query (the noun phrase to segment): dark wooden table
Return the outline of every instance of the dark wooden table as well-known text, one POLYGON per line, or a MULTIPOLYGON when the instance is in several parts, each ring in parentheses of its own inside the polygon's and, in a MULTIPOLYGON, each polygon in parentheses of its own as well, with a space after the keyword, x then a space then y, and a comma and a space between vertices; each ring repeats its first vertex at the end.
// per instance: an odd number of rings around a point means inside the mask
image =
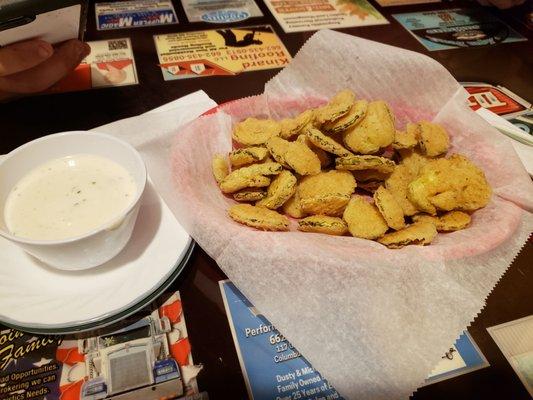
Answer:
MULTIPOLYGON (((181 24, 171 26, 101 32, 96 31, 93 5, 89 9, 86 40, 97 40, 129 36, 132 41, 140 81, 140 85, 72 93, 30 97, 0 105, 0 154, 8 152, 27 141, 55 132, 93 128, 116 120, 139 114, 201 88, 218 103, 260 93, 264 84, 279 71, 271 70, 248 73, 233 77, 212 77, 164 82, 159 68, 152 35, 159 33, 212 29, 214 25, 203 23, 188 24, 180 2, 173 0, 181 24)), ((529 399, 529 395, 485 329, 491 326, 533 314, 533 245, 530 240, 488 298, 486 306, 471 325, 469 331, 490 363, 489 367, 419 389, 413 398, 418 400, 427 399, 529 399)), ((218 284, 226 276, 198 246, 187 269, 172 287, 181 291, 195 361, 206 366, 199 378, 200 389, 207 391, 211 399, 243 399, 247 397, 245 386, 227 321, 218 284)), ((343 29, 343 32, 423 53, 439 61, 460 81, 479 81, 503 85, 527 100, 533 101, 533 88, 531 76, 533 69, 533 47, 530 41, 506 44, 490 47, 428 52, 389 15, 396 13, 476 5, 469 2, 448 3, 386 8, 376 7, 390 20, 390 25, 343 29)), ((268 23, 272 25, 293 56, 313 32, 285 34, 261 0, 256 0, 265 16, 230 26, 268 23)), ((531 40, 532 34, 512 17, 516 11, 497 13, 518 31, 531 40)))

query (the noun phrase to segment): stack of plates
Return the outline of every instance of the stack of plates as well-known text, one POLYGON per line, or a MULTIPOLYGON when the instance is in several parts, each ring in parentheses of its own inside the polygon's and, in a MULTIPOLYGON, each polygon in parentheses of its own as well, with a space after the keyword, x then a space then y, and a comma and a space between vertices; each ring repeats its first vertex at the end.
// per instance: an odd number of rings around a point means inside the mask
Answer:
POLYGON ((193 251, 194 243, 154 189, 153 185, 148 182, 131 240, 120 254, 104 265, 84 271, 64 271, 49 267, 26 253, 16 245, 0 237, 0 323, 18 329, 35 333, 64 334, 96 329, 112 324, 142 309, 168 288, 183 270, 193 251))

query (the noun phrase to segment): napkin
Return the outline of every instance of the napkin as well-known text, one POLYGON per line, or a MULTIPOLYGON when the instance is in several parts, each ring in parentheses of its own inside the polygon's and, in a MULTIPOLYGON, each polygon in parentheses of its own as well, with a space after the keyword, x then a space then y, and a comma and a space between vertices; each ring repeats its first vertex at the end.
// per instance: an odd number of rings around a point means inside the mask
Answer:
POLYGON ((426 56, 336 32, 324 30, 313 35, 288 66, 267 83, 263 95, 238 100, 221 107, 218 112, 200 118, 178 129, 171 121, 149 116, 130 125, 133 137, 143 138, 140 149, 157 189, 183 226, 247 297, 346 399, 405 399, 421 384, 449 347, 481 309, 487 296, 520 250, 533 227, 533 189, 530 179, 508 141, 467 107, 465 91, 441 65, 426 56), (476 212, 469 229, 440 236, 428 247, 411 246, 398 250, 390 250, 375 242, 349 237, 338 237, 297 232, 262 232, 234 223, 227 215, 227 209, 233 202, 221 194, 212 176, 210 162, 212 155, 231 150, 231 124, 247 116, 265 115, 280 118, 321 103, 343 88, 353 89, 359 97, 389 101, 397 118, 397 128, 423 118, 443 124, 452 135, 452 151, 465 154, 484 170, 495 192, 488 207, 476 212))

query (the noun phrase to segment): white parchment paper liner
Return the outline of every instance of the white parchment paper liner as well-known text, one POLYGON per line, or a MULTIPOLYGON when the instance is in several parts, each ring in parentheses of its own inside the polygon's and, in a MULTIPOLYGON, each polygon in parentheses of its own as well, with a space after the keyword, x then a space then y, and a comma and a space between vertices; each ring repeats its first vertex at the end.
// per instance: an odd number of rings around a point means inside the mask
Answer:
POLYGON ((443 354, 481 309, 487 296, 521 248, 533 227, 533 186, 510 143, 468 108, 464 90, 441 65, 426 56, 332 31, 322 31, 315 34, 303 47, 291 64, 266 85, 264 95, 240 100, 223 106, 219 112, 196 120, 178 131, 169 126, 141 126, 152 139, 141 148, 154 183, 183 226, 249 299, 305 356, 346 399, 406 399, 424 380, 443 354), (261 232, 236 224, 227 217, 227 209, 232 202, 220 193, 211 174, 210 161, 213 154, 231 150, 231 123, 247 116, 268 115, 280 118, 314 105, 343 88, 351 88, 362 98, 386 100, 394 108, 399 129, 407 122, 424 118, 444 124, 452 136, 452 152, 464 153, 484 170, 495 191, 491 204, 474 214, 472 225, 466 230, 439 236, 431 246, 389 250, 374 242, 348 237, 336 237, 296 232, 281 233, 261 232))

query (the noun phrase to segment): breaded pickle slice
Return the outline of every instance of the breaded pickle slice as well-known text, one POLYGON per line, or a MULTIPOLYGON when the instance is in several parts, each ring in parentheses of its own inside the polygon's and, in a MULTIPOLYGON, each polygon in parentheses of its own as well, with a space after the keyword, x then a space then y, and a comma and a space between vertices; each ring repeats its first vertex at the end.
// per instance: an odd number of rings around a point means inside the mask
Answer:
POLYGON ((409 184, 407 194, 410 201, 420 210, 432 215, 436 214, 437 209, 445 211, 457 210, 472 211, 486 206, 490 200, 492 190, 482 171, 465 157, 457 154, 447 159, 443 158, 432 160, 423 167, 416 179, 409 184))
POLYGON ((316 146, 311 142, 306 134, 302 134, 298 136, 297 141, 298 141, 304 144, 308 147, 316 154, 320 161, 322 169, 328 166, 329 166, 332 160, 328 153, 320 148, 316 146))
POLYGON ((271 163, 254 164, 247 167, 243 167, 230 173, 220 184, 221 190, 225 193, 233 193, 248 187, 264 187, 270 185, 270 179, 262 175, 276 175, 282 172, 282 164, 270 162, 271 163))
POLYGON ((395 167, 394 171, 390 175, 385 181, 385 186, 395 198, 406 216, 410 216, 419 212, 418 208, 408 199, 407 193, 410 182, 416 178, 417 174, 406 165, 402 163, 395 167))
POLYGON ((236 168, 249 164, 265 160, 268 155, 268 150, 263 147, 248 147, 235 150, 229 153, 229 158, 232 166, 236 168))
POLYGON ((321 233, 338 236, 343 235, 348 232, 347 224, 340 218, 328 216, 320 215, 313 215, 298 221, 299 227, 297 228, 301 231, 308 232, 321 233))
POLYGON ((306 134, 310 141, 317 147, 323 150, 336 155, 340 157, 345 157, 353 154, 341 145, 331 138, 325 135, 319 130, 315 128, 307 128, 306 134))
POLYGON ((382 236, 389 228, 386 222, 374 204, 367 201, 361 196, 353 196, 350 200, 343 214, 343 218, 347 223, 349 231, 353 236, 366 239, 376 239, 382 236))
POLYGON ((361 121, 364 117, 366 113, 368 106, 368 102, 365 100, 357 100, 354 104, 350 109, 348 113, 333 122, 326 123, 323 125, 323 129, 330 134, 341 133, 348 129, 353 127, 361 121))
POLYGON ((301 142, 296 141, 290 143, 289 147, 284 155, 285 161, 289 166, 292 169, 300 175, 313 175, 318 174, 321 170, 321 165, 320 160, 316 154, 311 149, 301 142))
POLYGON ((345 195, 333 194, 307 198, 301 198, 300 201, 301 209, 307 214, 319 215, 340 216, 348 204, 350 197, 345 195))
POLYGON ((325 123, 333 122, 337 120, 349 112, 355 101, 355 95, 352 91, 348 90, 343 90, 338 93, 332 98, 328 104, 324 106, 317 109, 315 113, 315 121, 321 125, 325 123))
POLYGON ((281 133, 281 124, 275 120, 269 119, 265 119, 247 118, 247 119, 235 125, 233 133, 233 139, 240 144, 247 146, 252 146, 264 144, 271 136, 279 136, 281 133))
POLYGON ((389 233, 378 239, 378 242, 392 249, 397 249, 409 245, 425 245, 430 244, 437 234, 437 231, 434 224, 427 222, 417 222, 401 230, 389 233))
POLYGON ((212 170, 216 181, 220 184, 229 173, 229 167, 226 159, 223 155, 219 154, 214 154, 212 161, 212 170))
POLYGON ((367 170, 375 170, 385 174, 390 173, 394 170, 396 164, 390 159, 383 157, 368 155, 353 155, 349 156, 336 158, 336 169, 341 170, 350 170, 354 171, 367 170))
POLYGON ((310 109, 303 112, 294 118, 288 119, 284 119, 280 121, 281 127, 281 138, 288 139, 299 134, 306 125, 313 121, 314 116, 314 112, 310 109))
POLYGON ((394 118, 392 113, 387 105, 384 101, 374 101, 369 103, 366 114, 362 121, 346 131, 344 134, 344 142, 347 147, 355 153, 368 154, 373 154, 393 143, 395 135, 394 118))
POLYGON ((447 153, 449 146, 449 136, 446 131, 441 125, 425 121, 420 121, 418 124, 417 137, 419 144, 419 146, 423 154, 429 157, 434 157, 447 153))
POLYGON ((405 226, 404 214, 402 209, 391 193, 383 186, 381 186, 374 192, 373 199, 374 197, 374 202, 389 227, 395 230, 399 230, 404 228, 405 226))
POLYGON ((237 201, 242 202, 253 202, 258 201, 262 199, 266 196, 266 191, 262 189, 250 188, 246 189, 244 189, 238 192, 233 194, 233 198, 237 201))
POLYGON ((287 217, 265 207, 254 206, 249 204, 239 204, 232 206, 229 210, 229 216, 234 220, 242 224, 262 230, 277 231, 287 231, 289 228, 289 221, 287 217))
POLYGON ((439 217, 429 215, 425 214, 417 214, 412 217, 414 222, 429 222, 434 224, 438 232, 448 232, 460 230, 464 229, 471 223, 471 218, 469 214, 459 211, 451 211, 439 217))
POLYGON ((266 147, 270 153, 273 159, 279 163, 285 166, 286 164, 285 159, 285 155, 291 143, 281 137, 273 136, 266 143, 266 147))
MULTIPOLYGON (((393 145, 391 146, 395 149, 410 149, 415 147, 418 143, 418 141, 415 132, 411 129, 408 128, 406 132, 396 130, 393 145)), ((414 125, 410 124, 408 125, 414 125)))
POLYGON ((283 209, 284 213, 285 213, 294 218, 302 218, 306 216, 307 215, 302 209, 299 196, 297 190, 294 195, 282 205, 283 209))
POLYGON ((268 189, 266 197, 259 201, 256 205, 266 207, 270 209, 276 209, 280 207, 290 198, 295 194, 297 179, 291 172, 284 170, 274 179, 268 189))
POLYGON ((351 173, 347 171, 340 171, 333 170, 326 172, 322 172, 316 175, 303 178, 298 187, 298 193, 301 199, 324 197, 330 195, 351 196, 356 187, 356 183, 355 179, 351 173))

